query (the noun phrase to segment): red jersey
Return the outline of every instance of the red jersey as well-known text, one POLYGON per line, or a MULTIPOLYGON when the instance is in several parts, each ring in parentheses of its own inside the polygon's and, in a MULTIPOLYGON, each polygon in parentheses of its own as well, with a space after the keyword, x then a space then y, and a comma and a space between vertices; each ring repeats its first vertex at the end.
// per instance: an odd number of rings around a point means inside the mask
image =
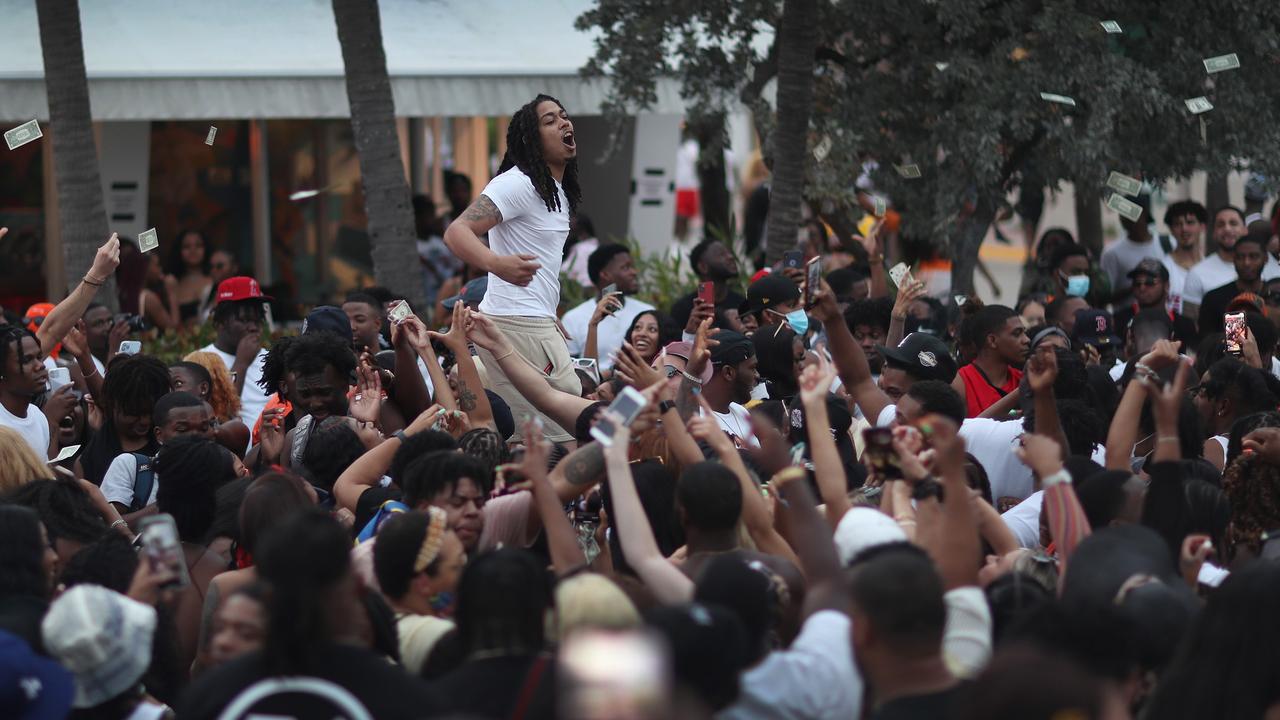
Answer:
POLYGON ((958 372, 964 383, 967 411, 967 417, 976 417, 984 410, 997 402, 1009 393, 1017 389, 1023 375, 1022 371, 1012 367, 1008 368, 1008 380, 1004 385, 998 388, 992 384, 975 364, 971 363, 960 368, 958 372))

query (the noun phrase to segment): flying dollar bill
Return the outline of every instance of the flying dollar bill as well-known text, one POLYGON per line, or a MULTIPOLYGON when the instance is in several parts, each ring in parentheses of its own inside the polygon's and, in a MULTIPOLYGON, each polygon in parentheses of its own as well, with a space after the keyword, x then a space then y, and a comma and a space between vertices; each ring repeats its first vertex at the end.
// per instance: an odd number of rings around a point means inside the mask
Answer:
POLYGON ((211 146, 214 144, 214 140, 217 132, 217 128, 212 125, 209 129, 205 142, 206 145, 211 146))
POLYGON ((1238 69, 1240 65, 1237 55, 1234 53, 1225 55, 1206 58, 1203 61, 1207 73, 1211 74, 1227 70, 1238 69))
POLYGON ((1110 21, 1103 21, 1100 23, 1103 29, 1109 34, 1120 34, 1124 32, 1118 22, 1108 20, 1110 21))
POLYGON ((819 162, 823 162, 830 152, 832 144, 830 137, 824 135, 814 148, 813 152, 815 159, 819 162))
POLYGON ((914 164, 908 164, 904 165, 896 165, 895 168, 900 176, 907 179, 913 179, 920 178, 922 174, 918 165, 914 164))
POLYGON ((138 236, 137 240, 140 251, 144 253, 157 248, 159 244, 156 228, 152 228, 142 232, 138 236))
POLYGON ((1109 198, 1107 202, 1107 206, 1118 213, 1125 218, 1131 221, 1136 221, 1142 214, 1142 207, 1137 204, 1130 201, 1118 194, 1113 193, 1109 198))
POLYGON ((34 140, 43 137, 37 120, 32 120, 23 124, 4 133, 4 138, 9 149, 13 150, 34 140))
POLYGON ((1041 92, 1040 97, 1046 101, 1065 105, 1075 107, 1076 103, 1074 99, 1070 97, 1051 93, 1041 92))
POLYGON ((1210 101, 1205 97, 1201 96, 1199 97, 1191 98, 1184 101, 1189 111, 1194 114, 1199 114, 1213 109, 1214 107, 1210 101))
POLYGON ((1112 172, 1110 174, 1105 185, 1124 195, 1132 197, 1137 196, 1140 192, 1142 185, 1141 181, 1118 172, 1112 172))

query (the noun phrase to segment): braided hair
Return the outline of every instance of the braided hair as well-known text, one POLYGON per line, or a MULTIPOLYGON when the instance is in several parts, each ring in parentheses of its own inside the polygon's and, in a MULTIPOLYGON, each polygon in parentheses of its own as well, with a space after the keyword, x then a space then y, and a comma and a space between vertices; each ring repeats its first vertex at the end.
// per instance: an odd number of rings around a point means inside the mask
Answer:
POLYGON ((170 392, 171 382, 167 365, 153 355, 118 356, 113 359, 104 378, 100 403, 106 415, 107 422, 114 424, 113 414, 117 411, 127 415, 150 417, 155 404, 161 397, 170 392))
MULTIPOLYGON (((534 100, 521 107, 512 117, 507 132, 507 150, 499 169, 499 175, 512 167, 517 167, 531 179, 535 190, 542 199, 549 212, 559 212, 561 208, 555 181, 543 157, 537 110, 539 104, 546 101, 554 102, 563 110, 563 105, 553 97, 540 93, 534 100)), ((561 185, 569 204, 568 213, 575 214, 581 198, 576 157, 566 163, 561 185)))
MULTIPOLYGON (((5 367, 11 352, 21 359, 21 342, 26 336, 37 340, 37 346, 39 342, 35 334, 26 327, 21 325, 0 325, 0 379, 3 379, 5 367)), ((19 372, 22 372, 21 362, 19 358, 19 372)))

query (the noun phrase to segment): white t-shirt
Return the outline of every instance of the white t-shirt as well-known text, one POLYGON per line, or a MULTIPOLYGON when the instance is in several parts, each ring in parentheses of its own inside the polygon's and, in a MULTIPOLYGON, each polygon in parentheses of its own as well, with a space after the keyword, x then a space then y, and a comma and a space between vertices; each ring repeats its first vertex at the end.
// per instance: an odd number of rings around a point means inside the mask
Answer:
POLYGON ((1162 259, 1165 255, 1158 242, 1154 237, 1146 243, 1138 243, 1126 237, 1113 243, 1103 251, 1100 263, 1110 280, 1113 290, 1119 290, 1129 288, 1132 282, 1127 276, 1144 258, 1162 259))
POLYGON ((1190 270, 1179 265, 1174 259, 1172 255, 1166 255, 1161 261, 1169 274, 1169 283, 1166 303, 1166 307, 1171 311, 1180 314, 1182 313, 1185 284, 1190 270))
MULTIPOLYGON (((114 458, 104 475, 101 490, 104 497, 108 502, 118 503, 129 508, 133 502, 137 477, 138 461, 131 453, 121 453, 114 458)), ((146 505, 155 504, 159 480, 158 475, 153 475, 153 482, 146 505)))
POLYGON ((49 458, 50 431, 47 418, 37 406, 29 404, 27 408, 25 418, 19 418, 8 411, 4 406, 0 404, 0 425, 10 428, 21 435, 35 453, 37 458, 44 460, 49 458))
MULTIPOLYGON (((266 349, 261 349, 258 355, 248 367, 241 394, 241 404, 240 417, 247 427, 253 428, 262 412, 269 398, 266 392, 259 384, 263 374, 262 365, 268 353, 266 349)), ((229 370, 233 367, 236 355, 223 352, 213 344, 201 348, 201 351, 214 353, 221 357, 229 370)))
POLYGON ((851 639, 851 622, 848 616, 832 610, 824 610, 815 613, 806 620, 799 634, 789 648, 772 652, 760 663, 742 673, 739 695, 733 704, 716 714, 716 720, 806 720, 816 718, 855 718, 860 714, 863 692, 863 681, 854 664, 851 639))
POLYGON ((743 443, 748 443, 754 446, 759 446, 758 441, 753 434, 749 411, 742 405, 731 402, 727 413, 712 412, 720 428, 732 437, 743 443))
POLYGON ((1001 518, 1017 540, 1021 547, 1033 549, 1040 546, 1040 524, 1039 520, 1043 501, 1043 491, 1037 491, 1018 504, 1001 515, 1001 518))
MULTIPOLYGON (((1214 253, 1199 263, 1189 271, 1183 289, 1183 301, 1200 305, 1206 293, 1235 281, 1237 277, 1233 262, 1223 260, 1218 254, 1214 253)), ((1268 255, 1262 274, 1263 281, 1280 277, 1280 261, 1268 255)))
POLYGON ((560 183, 555 182, 561 210, 550 213, 527 175, 516 166, 489 181, 483 192, 501 212, 502 221, 489 231, 489 247, 499 256, 522 254, 534 255, 540 266, 530 284, 524 287, 513 285, 490 273, 486 293, 479 309, 484 313, 493 315, 555 318, 559 299, 559 278, 563 249, 569 229, 569 204, 560 183))
POLYGON ((700 179, 697 172, 697 161, 700 154, 700 147, 698 141, 691 138, 684 141, 679 147, 677 152, 674 175, 674 179, 677 189, 685 190, 690 189, 697 190, 700 186, 700 179))
MULTIPOLYGON (((621 309, 601 320, 597 328, 597 355, 599 368, 603 370, 611 368, 613 364, 612 354, 620 349, 626 333, 636 317, 643 312, 655 309, 650 305, 633 297, 627 297, 621 309)), ((590 299, 565 313, 561 320, 562 325, 570 337, 567 341, 570 356, 581 357, 584 351, 591 316, 597 304, 596 300, 590 299)))
POLYGON ((966 418, 958 432, 965 441, 966 450, 976 458, 986 471, 990 481, 992 498, 997 503, 1001 497, 1012 497, 1023 500, 1033 493, 1034 485, 1031 470, 1019 460, 1016 454, 1019 439, 1026 431, 1021 420, 997 420, 986 418, 966 418))

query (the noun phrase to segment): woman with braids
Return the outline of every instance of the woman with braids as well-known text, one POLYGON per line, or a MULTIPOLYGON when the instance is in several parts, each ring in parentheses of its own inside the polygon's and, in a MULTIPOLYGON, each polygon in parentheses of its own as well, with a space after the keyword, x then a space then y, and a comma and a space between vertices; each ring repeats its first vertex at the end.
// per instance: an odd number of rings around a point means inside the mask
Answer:
POLYGON ((103 385, 102 397, 98 401, 104 416, 102 428, 91 438, 80 459, 78 475, 99 486, 113 460, 122 453, 138 453, 152 457, 160 447, 153 431, 152 412, 157 401, 171 390, 169 368, 157 358, 147 355, 117 356, 110 364, 103 385))
MULTIPOLYGON (((519 355, 543 372, 555 388, 579 396, 582 387, 571 363, 565 340, 558 327, 559 273, 571 218, 580 203, 574 128, 563 106, 551 96, 540 95, 514 113, 507 133, 507 151, 499 171, 480 196, 445 232, 445 242, 461 260, 488 273, 488 288, 479 310, 490 316, 512 342, 503 353, 519 355), (478 237, 488 232, 488 246, 478 237)), ((516 418, 539 413, 512 385, 489 350, 479 350, 494 391, 506 401, 516 418)), ((572 433, 544 416, 546 438, 562 443, 573 439, 572 433)))

